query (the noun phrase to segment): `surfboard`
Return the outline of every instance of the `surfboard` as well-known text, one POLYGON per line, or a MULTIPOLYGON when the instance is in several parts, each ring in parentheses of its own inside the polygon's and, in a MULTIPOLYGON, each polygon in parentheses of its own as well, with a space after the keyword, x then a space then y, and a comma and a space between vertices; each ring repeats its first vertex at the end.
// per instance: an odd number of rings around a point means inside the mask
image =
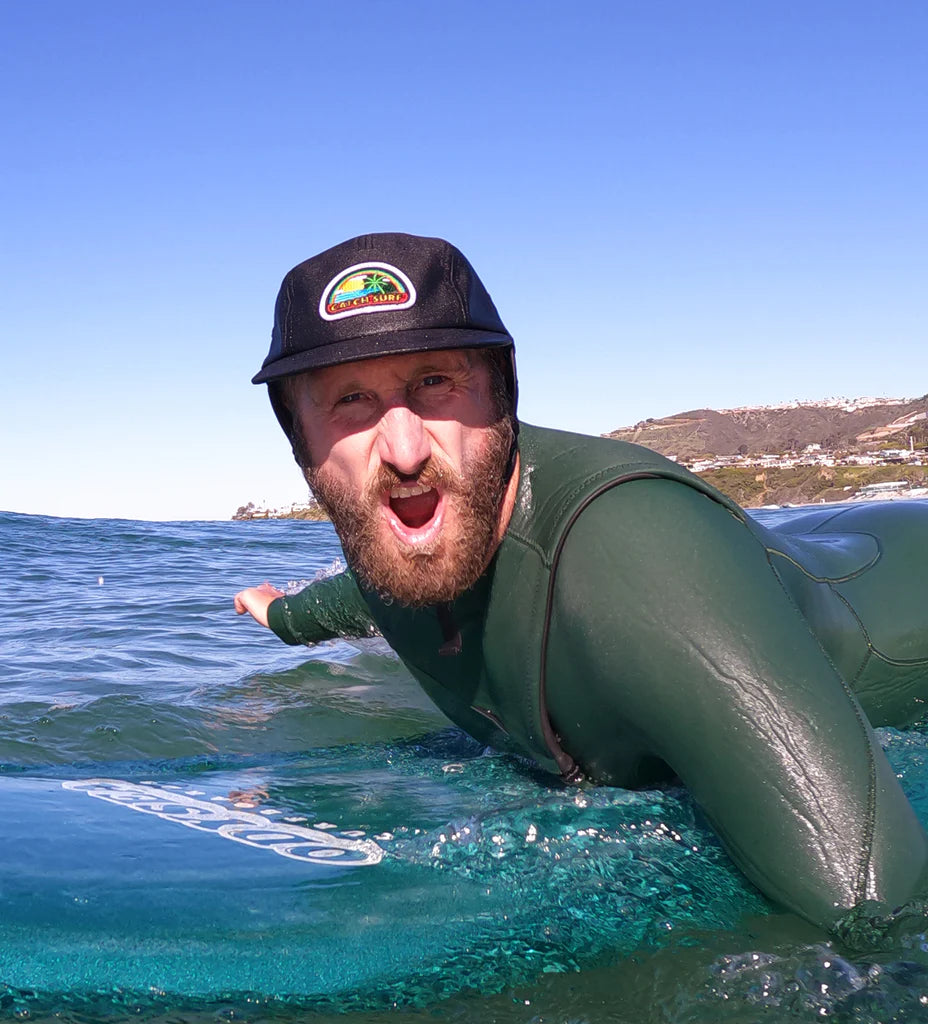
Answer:
POLYGON ((35 1016, 69 1005, 94 1014, 265 1005, 346 1010, 422 1006, 462 990, 491 991, 553 971, 573 970, 657 941, 685 923, 720 928, 766 905, 737 874, 684 792, 561 789, 509 757, 487 754, 454 729, 424 740, 334 748, 258 761, 115 763, 0 776, 0 971, 0 999, 35 1016))

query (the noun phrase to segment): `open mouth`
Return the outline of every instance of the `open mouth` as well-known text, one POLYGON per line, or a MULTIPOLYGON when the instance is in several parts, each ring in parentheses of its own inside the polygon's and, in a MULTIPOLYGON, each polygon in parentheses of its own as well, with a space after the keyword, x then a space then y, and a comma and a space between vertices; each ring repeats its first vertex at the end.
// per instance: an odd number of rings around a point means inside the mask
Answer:
POLYGON ((421 484, 398 485, 391 489, 389 496, 389 507, 402 525, 410 530, 419 530, 428 525, 435 516, 440 502, 440 493, 435 489, 421 484))

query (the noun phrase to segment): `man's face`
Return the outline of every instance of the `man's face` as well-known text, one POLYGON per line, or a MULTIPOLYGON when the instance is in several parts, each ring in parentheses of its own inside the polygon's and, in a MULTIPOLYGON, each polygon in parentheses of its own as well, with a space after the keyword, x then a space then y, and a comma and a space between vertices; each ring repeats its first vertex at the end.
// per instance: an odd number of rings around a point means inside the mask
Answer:
POLYGON ((491 376, 485 361, 472 350, 452 350, 375 358, 314 371, 292 380, 295 418, 313 464, 305 472, 312 490, 331 516, 350 565, 365 586, 409 606, 423 606, 451 600, 477 581, 501 538, 501 510, 506 484, 504 477, 513 431, 508 417, 501 417, 491 391, 491 376))

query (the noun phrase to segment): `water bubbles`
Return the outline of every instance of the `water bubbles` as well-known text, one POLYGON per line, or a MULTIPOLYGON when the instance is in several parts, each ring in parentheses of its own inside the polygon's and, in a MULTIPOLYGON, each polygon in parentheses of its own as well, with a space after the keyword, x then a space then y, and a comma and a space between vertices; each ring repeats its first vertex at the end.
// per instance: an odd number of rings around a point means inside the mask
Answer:
POLYGON ((339 575, 346 570, 346 565, 340 557, 335 557, 329 564, 318 571, 313 577, 288 580, 285 585, 281 588, 288 597, 300 592, 312 583, 339 575))
POLYGON ((819 1019, 828 1017, 868 1024, 884 1021, 921 1021, 925 1019, 924 1008, 928 1003, 926 992, 928 967, 909 961, 897 961, 885 964, 856 962, 835 955, 828 946, 798 947, 785 957, 759 952, 719 957, 710 968, 710 978, 699 1001, 708 1001, 713 1008, 705 1019, 719 1022, 741 1020, 740 1016, 730 1018, 721 1008, 723 1004, 742 1007, 757 1006, 780 1011, 773 1019, 819 1019))

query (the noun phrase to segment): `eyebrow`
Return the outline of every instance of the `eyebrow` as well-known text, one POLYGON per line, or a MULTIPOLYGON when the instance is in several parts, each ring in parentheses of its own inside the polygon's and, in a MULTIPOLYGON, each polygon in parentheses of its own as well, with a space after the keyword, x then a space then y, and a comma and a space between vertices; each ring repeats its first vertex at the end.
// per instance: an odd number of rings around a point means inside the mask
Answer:
MULTIPOLYGON (((473 368, 473 361, 464 351, 447 363, 436 363, 433 358, 423 358, 423 361, 415 363, 409 373, 409 377, 435 372, 451 372, 468 370, 473 368)), ((337 384, 328 385, 331 390, 345 394, 355 391, 363 391, 367 386, 361 377, 349 377, 344 381, 337 384)), ((433 353, 423 353, 423 356, 431 357, 433 353)))
MULTIPOLYGON (((466 350, 461 350, 456 356, 452 356, 448 363, 436 363, 432 359, 414 364, 413 373, 451 371, 461 369, 469 369, 473 367, 474 362, 466 350)), ((435 353, 424 353, 432 358, 435 353)))

